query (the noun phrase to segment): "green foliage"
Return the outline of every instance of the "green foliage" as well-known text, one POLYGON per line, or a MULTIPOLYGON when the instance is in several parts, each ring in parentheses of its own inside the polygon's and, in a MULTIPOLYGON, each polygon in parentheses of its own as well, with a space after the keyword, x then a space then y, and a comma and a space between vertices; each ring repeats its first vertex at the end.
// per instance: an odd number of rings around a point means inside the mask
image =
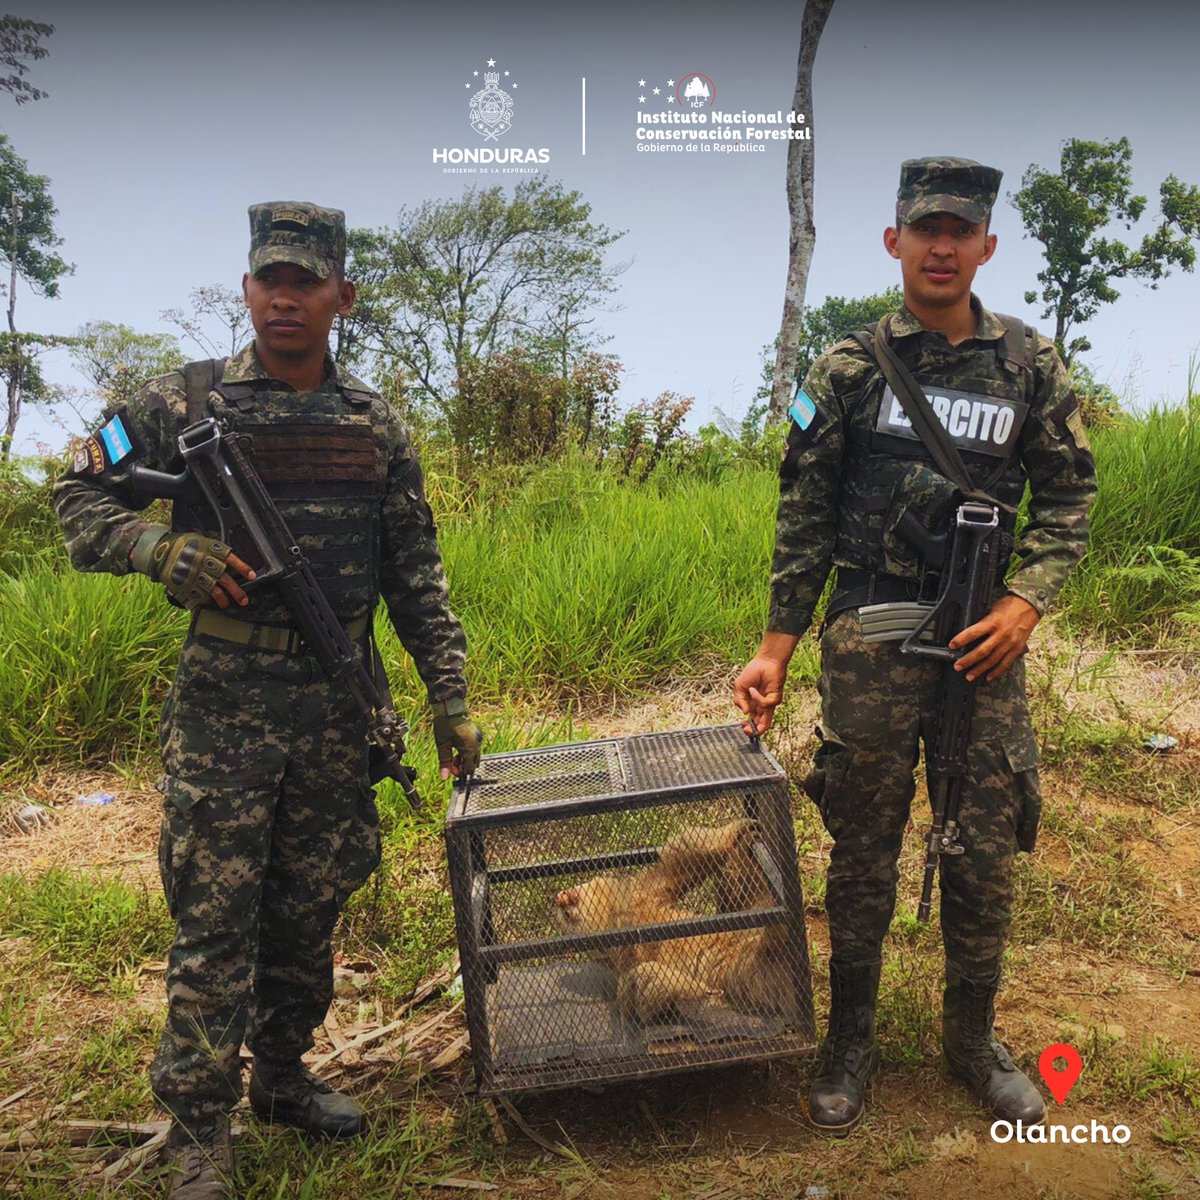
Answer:
POLYGON ((54 31, 54 26, 8 14, 0 17, 0 68, 9 68, 14 73, 0 76, 0 90, 11 93, 18 105, 45 98, 47 94, 24 78, 28 70, 28 62, 45 58, 50 52, 40 44, 40 39, 50 36, 54 31))
MULTIPOLYGON (((870 323, 899 308, 904 301, 900 286, 893 286, 878 294, 852 298, 835 296, 827 297, 819 306, 802 308, 795 373, 795 379, 803 381, 820 353, 870 323)), ((762 374, 748 417, 753 426, 761 428, 761 422, 768 409, 774 383, 777 342, 763 347, 762 353, 762 374)))
POLYGON ((161 895, 135 891, 117 880, 52 868, 32 882, 21 874, 0 875, 0 927, 15 935, 28 937, 49 959, 52 966, 83 986, 95 990, 118 983, 145 959, 163 957, 170 942, 172 926, 161 895))
POLYGON ((1100 489, 1091 515, 1091 540, 1087 558, 1070 583, 1062 604, 1073 626, 1121 639, 1174 636, 1195 631, 1200 611, 1200 488, 1200 393, 1191 390, 1184 405, 1153 408, 1145 414, 1125 414, 1091 431, 1100 489))
MULTIPOLYGON (((1066 342, 1071 327, 1087 322, 1102 306, 1120 298, 1113 281, 1129 278, 1147 281, 1152 288, 1175 267, 1191 272, 1197 254, 1192 242, 1200 236, 1200 189, 1169 174, 1159 187, 1160 213, 1158 223, 1135 248, 1103 232, 1116 222, 1130 230, 1145 212, 1148 198, 1132 193, 1131 142, 1123 137, 1115 141, 1068 140, 1063 143, 1058 175, 1031 163, 1022 179, 1022 188, 1009 199, 1019 211, 1028 235, 1042 243, 1047 265, 1038 275, 1044 317, 1055 316, 1055 338, 1069 363, 1078 351, 1091 348, 1085 337, 1066 342)), ((1040 294, 1031 290, 1025 294, 1026 303, 1036 303, 1040 294)))
POLYGON ((8 401, 8 439, 4 443, 3 459, 8 457, 12 437, 23 403, 42 404, 51 398, 51 390, 43 378, 38 356, 44 349, 72 344, 72 338, 55 335, 0 330, 0 381, 8 401))
MULTIPOLYGON (((37 294, 51 299, 58 295, 58 279, 74 270, 55 251, 62 241, 55 231, 53 221, 58 214, 49 192, 49 177, 31 174, 26 161, 15 154, 6 136, 0 134, 0 262, 5 268, 6 279, 14 273, 37 294)), ((15 333, 15 292, 8 290, 8 330, 0 344, 0 377, 6 394, 7 410, 4 433, 0 441, 0 461, 9 457, 24 397, 39 399, 45 391, 37 364, 36 349, 58 342, 53 336, 15 333)))
POLYGON ((30 763, 59 759, 83 761, 144 754, 155 745, 156 712, 173 669, 187 621, 186 614, 166 604, 160 590, 141 577, 98 576, 58 570, 40 559, 16 575, 0 575, 0 627, 6 651, 4 669, 0 674, 0 709, 7 717, 0 727, 0 755, 12 767, 18 759, 30 763))
POLYGON ((1077 357, 1069 365, 1072 387, 1079 402, 1081 415, 1084 425, 1089 428, 1111 428, 1121 415, 1120 398, 1114 389, 1096 379, 1090 367, 1077 357))
POLYGON ((615 432, 613 451, 624 478, 632 478, 643 484, 674 447, 682 447, 684 440, 682 425, 693 404, 694 400, 671 391, 665 391, 650 401, 642 401, 626 412, 615 432))
POLYGON ((458 381, 458 400, 461 407, 456 443, 476 464, 560 457, 570 446, 601 448, 608 438, 620 368, 613 358, 589 352, 580 355, 563 375, 524 348, 514 348, 485 360, 469 359, 458 381))
POLYGON ((17 155, 5 135, 0 134, 0 258, 5 268, 5 277, 14 264, 18 274, 36 294, 50 298, 58 297, 58 279, 75 269, 58 255, 55 248, 63 244, 54 227, 54 220, 58 215, 49 191, 50 180, 47 176, 30 173, 27 161, 17 155))
MULTIPOLYGON (((655 462, 649 462, 660 439, 649 419, 638 431, 626 431, 635 454, 623 460, 619 447, 603 462, 571 449, 558 460, 500 465, 465 478, 455 473, 457 456, 444 445, 424 448, 426 475, 456 611, 468 632, 471 698, 483 710, 517 706, 555 714, 581 696, 641 695, 666 678, 706 678, 745 659, 763 627, 777 496, 778 442, 749 446, 711 427, 698 438, 667 437, 655 462)), ((0 757, 16 772, 39 760, 93 762, 148 753, 154 748, 155 714, 173 670, 187 616, 165 604, 160 591, 143 578, 86 575, 67 569, 49 502, 49 482, 11 470, 0 477, 0 643, 8 648, 0 683, 0 757)), ((1059 607, 1072 627, 1108 638, 1150 640, 1196 632, 1200 594, 1200 394, 1180 407, 1119 416, 1110 426, 1092 429, 1100 485, 1089 556, 1069 582, 1059 607)), ((414 749, 429 756, 422 684, 381 610, 376 627, 403 712, 417 733, 414 749)), ((1100 746, 1106 731, 1079 727, 1080 740, 1100 746)), ((795 678, 812 656, 808 640, 796 658, 795 678)), ((674 404, 667 404, 658 434, 665 433, 674 404)))
POLYGON ((123 324, 95 319, 76 330, 77 341, 69 352, 73 364, 91 383, 105 403, 115 408, 130 401, 142 383, 149 379, 176 369, 185 361, 176 338, 169 334, 142 334, 123 324))
POLYGON ((1139 1057, 1127 1059, 1118 1066, 1116 1072, 1123 1095, 1140 1100, 1153 1095, 1168 1095, 1185 1102, 1192 1108, 1200 1108, 1200 1064, 1186 1049, 1175 1046, 1166 1038, 1160 1036, 1143 1045, 1139 1057))
MULTIPOLYGON (((486 708, 519 700, 535 708, 558 707, 581 695, 637 694, 662 678, 703 675, 750 653, 763 625, 777 483, 773 471, 747 472, 734 485, 658 474, 642 489, 623 485, 616 474, 575 458, 541 466, 504 490, 480 491, 468 514, 440 522, 439 534, 455 607, 471 643, 469 679, 473 700, 486 708)), ((0 681, 0 753, 11 771, 40 760, 95 761, 150 752, 154 746, 155 714, 173 670, 187 615, 166 605, 160 590, 141 577, 82 574, 36 561, 14 576, 0 575, 0 641, 9 648, 0 681)), ((423 687, 381 611, 377 628, 403 714, 417 730, 427 725, 423 687)))
MULTIPOLYGON (((98 320, 84 324, 70 337, 36 338, 40 345, 65 345, 73 365, 92 385, 86 389, 55 384, 32 389, 28 375, 24 382, 25 401, 36 405, 72 436, 81 437, 98 423, 101 410, 112 411, 131 401, 145 380, 179 367, 184 360, 176 339, 170 334, 141 334, 122 324, 98 320)), ((0 333, 0 347, 6 336, 0 333)))
POLYGON ((501 188, 469 188, 458 200, 432 201, 400 211, 396 229, 352 230, 348 236, 348 275, 358 283, 359 301, 353 313, 338 325, 338 357, 352 364, 371 356, 385 377, 401 371, 414 405, 428 407, 444 424, 458 447, 467 444, 472 428, 468 401, 456 391, 456 381, 467 375, 469 365, 521 345, 555 367, 565 380, 578 354, 589 346, 588 327, 598 301, 611 291, 616 270, 605 264, 605 251, 620 235, 590 220, 591 209, 580 194, 539 176, 517 183, 510 199, 501 188))
POLYGON ((1190 627, 1194 633, 1200 633, 1200 558, 1169 545, 1150 545, 1135 551, 1122 563, 1097 569, 1098 581, 1103 588, 1105 606, 1110 610, 1132 615, 1153 613, 1190 627))
POLYGON ((734 474, 775 469, 781 460, 787 427, 782 423, 755 429, 743 421, 734 434, 714 423, 704 425, 689 442, 686 463, 686 472, 695 478, 716 482, 734 474))
POLYGON ((0 573, 14 574, 38 562, 53 570, 67 568, 67 561, 62 536, 50 498, 53 483, 66 467, 65 459, 18 458, 0 462, 0 573))

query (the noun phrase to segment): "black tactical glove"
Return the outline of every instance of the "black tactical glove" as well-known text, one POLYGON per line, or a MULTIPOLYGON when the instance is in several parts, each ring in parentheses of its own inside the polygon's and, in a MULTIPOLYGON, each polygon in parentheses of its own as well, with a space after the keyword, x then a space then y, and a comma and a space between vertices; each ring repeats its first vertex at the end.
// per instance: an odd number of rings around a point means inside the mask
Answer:
POLYGON ((468 718, 465 700, 460 697, 432 704, 434 715, 434 735, 437 748, 440 768, 456 776, 473 775, 478 768, 482 741, 482 733, 478 726, 468 718), (456 762, 454 756, 456 750, 458 757, 456 762))
POLYGON ((140 538, 130 559, 133 569, 164 585, 169 595, 189 610, 208 602, 218 581, 225 572, 231 547, 217 539, 195 532, 180 533, 164 530, 162 526, 151 526, 140 538))

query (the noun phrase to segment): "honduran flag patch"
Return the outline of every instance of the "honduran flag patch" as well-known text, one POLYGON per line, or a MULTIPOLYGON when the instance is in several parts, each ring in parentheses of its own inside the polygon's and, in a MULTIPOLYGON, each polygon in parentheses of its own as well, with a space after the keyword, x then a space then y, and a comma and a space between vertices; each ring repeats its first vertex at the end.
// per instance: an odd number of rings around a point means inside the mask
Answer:
POLYGON ((789 413, 801 431, 807 430, 814 420, 817 411, 815 404, 809 396, 805 393, 801 387, 797 387, 789 413))
POLYGON ((98 430, 87 438, 75 452, 73 460, 73 473, 77 475, 100 475, 142 452, 143 447, 134 430, 126 407, 122 407, 98 430))

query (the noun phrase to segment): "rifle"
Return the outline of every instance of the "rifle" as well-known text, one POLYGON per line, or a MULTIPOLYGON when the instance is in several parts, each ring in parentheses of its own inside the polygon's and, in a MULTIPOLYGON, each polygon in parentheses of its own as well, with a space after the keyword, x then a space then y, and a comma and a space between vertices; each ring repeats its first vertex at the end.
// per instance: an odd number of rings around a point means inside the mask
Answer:
POLYGON ((932 751, 927 751, 933 822, 928 834, 922 891, 916 918, 923 923, 929 920, 934 875, 940 855, 960 855, 965 851, 958 839, 958 820, 978 687, 953 665, 968 649, 951 650, 947 644, 957 633, 980 620, 989 609, 998 573, 1004 535, 998 505, 966 500, 958 506, 951 531, 934 536, 909 511, 903 515, 896 530, 919 553, 927 566, 940 572, 939 594, 933 606, 899 646, 902 653, 936 659, 946 663, 941 683, 937 726, 932 751), (934 633, 932 643, 919 641, 928 629, 934 633))
POLYGON ((384 693, 355 654, 354 647, 315 578, 310 563, 292 535, 243 446, 249 435, 235 433, 221 417, 209 416, 183 429, 177 443, 187 466, 176 475, 135 465, 129 469, 133 488, 149 496, 178 500, 193 493, 196 483, 216 515, 222 541, 230 543, 226 514, 232 513, 245 529, 266 566, 255 569, 256 578, 243 584, 246 591, 275 581, 302 637, 332 682, 346 684, 366 719, 375 762, 371 778, 395 778, 414 810, 421 806, 413 781, 414 773, 402 763, 408 726, 394 711, 384 683, 384 693))

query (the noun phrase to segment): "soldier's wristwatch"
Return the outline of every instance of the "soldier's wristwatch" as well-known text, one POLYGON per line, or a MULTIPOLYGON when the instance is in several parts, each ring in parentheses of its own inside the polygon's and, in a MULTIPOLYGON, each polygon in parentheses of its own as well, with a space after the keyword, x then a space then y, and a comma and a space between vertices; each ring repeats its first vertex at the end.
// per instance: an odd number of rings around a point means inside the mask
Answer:
POLYGON ((465 697, 452 697, 443 701, 432 702, 430 707, 434 716, 442 716, 449 717, 466 715, 468 710, 465 697))

